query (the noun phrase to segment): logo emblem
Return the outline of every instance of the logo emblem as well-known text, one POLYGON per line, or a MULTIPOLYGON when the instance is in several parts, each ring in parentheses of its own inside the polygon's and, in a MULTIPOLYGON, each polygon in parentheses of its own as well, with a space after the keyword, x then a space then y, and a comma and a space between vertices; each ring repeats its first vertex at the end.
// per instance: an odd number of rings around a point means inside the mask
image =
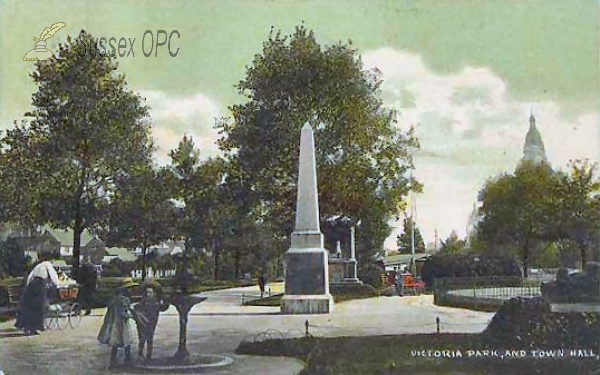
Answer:
MULTIPOLYGON (((66 25, 64 22, 58 22, 49 27, 46 27, 41 34, 39 38, 34 37, 34 41, 36 41, 35 48, 27 52, 22 61, 29 61, 46 60, 52 56, 52 52, 46 48, 46 40, 52 37, 55 33, 66 25)), ((4 375, 1 373, 0 371, 0 375, 4 375)))

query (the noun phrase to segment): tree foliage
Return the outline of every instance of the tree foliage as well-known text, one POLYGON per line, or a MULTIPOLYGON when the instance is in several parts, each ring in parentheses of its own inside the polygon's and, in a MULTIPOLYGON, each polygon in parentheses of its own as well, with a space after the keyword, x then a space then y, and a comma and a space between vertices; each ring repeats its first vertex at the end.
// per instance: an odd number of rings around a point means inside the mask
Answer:
POLYGON ((457 254, 464 253, 466 245, 466 241, 458 238, 457 232, 453 230, 446 240, 441 241, 440 253, 457 254))
POLYGON ((487 183, 483 192, 483 218, 478 227, 477 238, 490 252, 507 251, 512 252, 522 263, 524 274, 527 275, 531 260, 551 264, 557 257, 569 263, 571 243, 575 244, 580 249, 582 266, 586 262, 589 249, 595 248, 599 232, 599 205, 598 193, 600 186, 594 174, 594 165, 584 161, 576 161, 571 164, 569 173, 554 171, 546 164, 537 165, 525 163, 519 166, 513 174, 507 174, 487 183), (557 251, 565 253, 551 255, 557 251))
POLYGON ((407 217, 404 219, 403 232, 397 236, 397 244, 399 253, 408 254, 412 253, 413 236, 412 232, 414 226, 414 241, 415 253, 425 253, 425 246, 423 238, 419 229, 415 224, 411 217, 407 217))
POLYGON ((569 240, 576 244, 579 249, 582 266, 590 259, 589 252, 598 246, 597 240, 600 235, 600 195, 600 183, 594 173, 596 166, 586 161, 575 161, 570 164, 570 171, 560 175, 556 194, 555 214, 552 221, 555 225, 554 230, 550 232, 559 240, 569 240))
POLYGON ((257 221, 272 223, 275 238, 286 238, 292 231, 296 198, 300 129, 306 121, 310 122, 315 133, 315 139, 321 222, 339 216, 350 217, 355 224, 362 220, 357 251, 366 258, 376 250, 381 249, 384 240, 389 234, 388 220, 401 200, 411 188, 419 186, 406 175, 411 163, 407 148, 419 146, 411 130, 401 132, 396 123, 395 111, 383 107, 378 95, 381 79, 378 71, 366 71, 351 44, 320 45, 311 31, 299 25, 290 37, 272 31, 246 72, 246 77, 236 85, 240 93, 247 99, 244 103, 230 106, 234 121, 223 120, 218 125, 221 135, 219 144, 229 161, 237 167, 240 186, 244 192, 248 209, 257 221))
POLYGON ((541 241, 545 239, 548 233, 547 219, 551 213, 551 204, 557 184, 557 174, 546 164, 536 164, 524 162, 518 167, 513 175, 507 174, 487 183, 483 191, 482 221, 478 225, 477 233, 489 247, 508 246, 509 250, 513 251, 522 264, 524 276, 528 275, 532 253, 541 241))
POLYGON ((25 253, 23 248, 15 238, 9 238, 5 241, 0 242, 0 277, 13 276, 23 276, 31 259, 25 253))
POLYGON ((33 110, 25 115, 31 119, 8 131, 3 140, 2 175, 10 182, 4 190, 5 200, 13 205, 8 209, 10 218, 37 224, 49 224, 56 228, 74 230, 74 271, 78 270, 81 234, 84 229, 97 227, 106 218, 107 206, 115 190, 115 179, 129 174, 134 166, 148 164, 152 150, 147 110, 139 96, 129 91, 124 76, 116 74, 117 64, 107 55, 90 53, 89 47, 95 45, 95 38, 83 30, 75 40, 68 38, 66 44, 60 45, 58 54, 45 61, 38 61, 31 77, 38 87, 32 98, 33 110))
POLYGON ((135 170, 128 176, 117 178, 115 182, 117 190, 111 200, 107 226, 102 236, 108 246, 120 246, 128 248, 140 247, 142 251, 142 279, 146 278, 146 254, 149 247, 160 243, 173 237, 176 221, 176 209, 171 199, 172 191, 166 170, 157 170, 148 167, 135 170))

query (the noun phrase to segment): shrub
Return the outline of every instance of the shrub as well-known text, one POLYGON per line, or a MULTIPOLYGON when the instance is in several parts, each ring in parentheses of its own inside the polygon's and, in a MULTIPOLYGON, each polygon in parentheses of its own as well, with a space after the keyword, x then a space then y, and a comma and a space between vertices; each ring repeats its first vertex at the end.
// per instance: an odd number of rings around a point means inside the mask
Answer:
POLYGON ((135 268, 135 262, 126 262, 118 258, 116 258, 111 260, 108 264, 103 267, 103 276, 110 277, 128 277, 135 268))
POLYGON ((422 268, 422 278, 428 287, 433 287, 435 278, 452 277, 466 277, 489 276, 521 276, 521 271, 515 259, 511 257, 503 256, 477 255, 461 254, 436 254, 425 262, 422 268))
POLYGON ((483 333, 483 338, 492 345, 503 348, 528 348, 535 349, 539 348, 574 349, 597 348, 597 340, 600 335, 600 314, 586 313, 552 313, 549 304, 540 297, 533 298, 514 298, 504 303, 483 333))
POLYGON ((377 291, 372 285, 366 284, 353 284, 341 285, 330 285, 330 293, 333 295, 335 302, 339 302, 348 300, 364 298, 368 298, 377 296, 377 291))
POLYGON ((0 241, 0 276, 20 276, 24 274, 29 264, 31 259, 25 255, 23 247, 14 238, 10 238, 5 241, 0 241))
POLYGON ((381 276, 385 270, 374 263, 368 263, 359 269, 359 278, 363 283, 368 284, 376 288, 380 288, 382 284, 381 276))

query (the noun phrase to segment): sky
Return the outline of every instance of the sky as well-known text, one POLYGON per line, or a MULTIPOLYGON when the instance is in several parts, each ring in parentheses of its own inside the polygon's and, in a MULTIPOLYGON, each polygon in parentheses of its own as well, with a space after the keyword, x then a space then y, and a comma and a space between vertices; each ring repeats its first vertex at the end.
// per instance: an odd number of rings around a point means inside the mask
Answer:
MULTIPOLYGON (((8 128, 30 108, 31 96, 36 88, 29 76, 34 63, 22 61, 25 53, 34 47, 33 37, 56 21, 67 25, 47 41, 51 50, 84 28, 97 37, 134 38, 134 56, 118 57, 119 71, 125 75, 130 88, 145 97, 151 110, 154 139, 158 147, 156 159, 165 162, 168 151, 175 148, 184 133, 192 135, 203 157, 218 155, 214 118, 231 116, 228 106, 244 101, 233 85, 244 78, 245 70, 267 39, 271 26, 287 35, 300 23, 313 30, 319 42, 325 45, 351 40, 367 69, 378 67, 384 81, 381 92, 384 105, 398 109, 398 126, 405 130, 414 124, 422 147, 415 154, 415 176, 425 185, 422 193, 416 196, 417 223, 427 243, 434 240, 436 230, 442 240, 455 230, 460 237, 465 235, 467 220, 477 194, 487 179, 504 172, 512 172, 521 157, 530 111, 535 115, 550 163, 557 169, 565 169, 571 159, 600 160, 600 127, 599 0, 547 1, 532 0, 324 1, 181 1, 104 1, 100 3, 80 1, 0 1, 0 129, 8 128), (145 58, 141 47, 150 52, 150 35, 157 39, 158 30, 179 31, 171 36, 171 51, 180 50, 173 58, 165 45, 145 58)), ((394 247, 394 233, 386 242, 386 248, 394 247)))

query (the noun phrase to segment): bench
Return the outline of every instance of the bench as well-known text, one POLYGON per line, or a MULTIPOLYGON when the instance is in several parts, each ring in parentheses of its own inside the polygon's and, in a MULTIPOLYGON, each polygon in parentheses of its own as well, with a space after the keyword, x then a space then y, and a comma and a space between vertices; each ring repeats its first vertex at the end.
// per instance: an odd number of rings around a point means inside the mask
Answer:
POLYGON ((20 297, 23 291, 25 286, 23 285, 19 285, 17 286, 9 286, 7 287, 7 291, 9 302, 9 307, 11 307, 15 308, 18 306, 20 297))
POLYGON ((8 297, 8 306, 0 306, 0 316, 6 316, 10 317, 14 316, 17 310, 20 296, 25 286, 11 286, 9 287, 5 287, 8 297))

